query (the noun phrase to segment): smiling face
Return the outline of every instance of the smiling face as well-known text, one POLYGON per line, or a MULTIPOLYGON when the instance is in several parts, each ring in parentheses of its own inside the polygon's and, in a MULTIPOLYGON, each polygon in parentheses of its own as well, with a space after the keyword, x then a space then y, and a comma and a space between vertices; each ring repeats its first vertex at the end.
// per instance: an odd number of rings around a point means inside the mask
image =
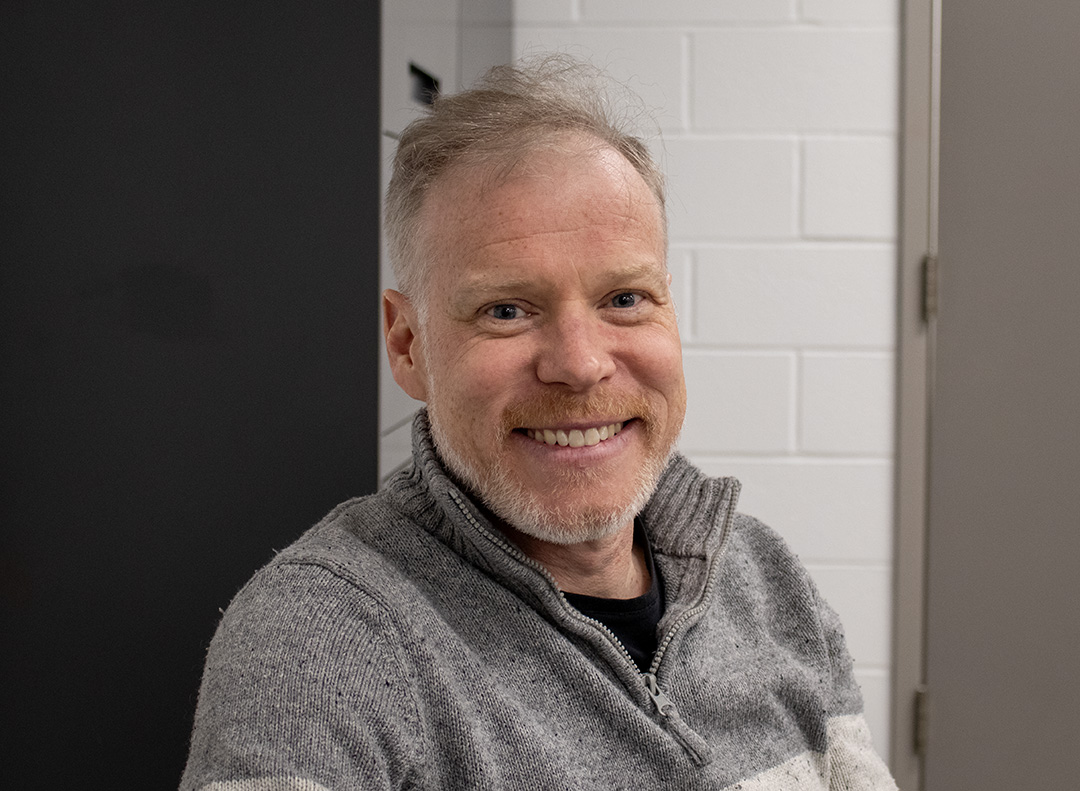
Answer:
POLYGON ((414 397, 426 400, 435 444, 451 472, 509 526, 541 540, 563 544, 602 538, 630 525, 650 496, 677 440, 685 412, 685 390, 675 312, 669 293, 662 216, 656 200, 634 168, 618 152, 589 140, 570 137, 557 146, 531 153, 506 176, 494 182, 467 167, 446 175, 430 190, 422 210, 427 254, 426 301, 422 326, 414 307, 399 295, 389 295, 387 339, 396 380, 414 397))

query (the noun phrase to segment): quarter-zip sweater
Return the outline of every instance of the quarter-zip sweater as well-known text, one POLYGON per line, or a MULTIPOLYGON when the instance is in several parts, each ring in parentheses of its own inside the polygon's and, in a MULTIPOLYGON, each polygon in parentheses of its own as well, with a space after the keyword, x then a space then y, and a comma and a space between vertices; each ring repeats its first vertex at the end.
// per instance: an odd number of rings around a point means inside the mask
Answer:
POLYGON ((840 624, 783 541, 761 523, 734 511, 739 485, 734 479, 709 479, 682 457, 674 457, 641 518, 665 587, 666 606, 653 665, 643 674, 610 631, 570 606, 550 575, 504 539, 442 468, 421 410, 413 426, 413 464, 377 494, 344 503, 257 573, 229 605, 209 649, 182 791, 306 791, 360 789, 744 789, 892 789, 896 787, 870 742, 840 624))

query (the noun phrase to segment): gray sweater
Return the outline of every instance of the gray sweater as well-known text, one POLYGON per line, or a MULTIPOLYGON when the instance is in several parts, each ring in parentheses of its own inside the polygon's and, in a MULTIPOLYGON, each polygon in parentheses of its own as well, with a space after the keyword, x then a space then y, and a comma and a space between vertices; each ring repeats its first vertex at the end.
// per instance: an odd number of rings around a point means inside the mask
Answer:
POLYGON ((414 464, 378 494, 344 503, 256 574, 231 603, 210 646, 182 790, 245 791, 380 789, 894 789, 894 783, 871 746, 839 622, 783 542, 759 521, 734 513, 737 481, 707 478, 681 457, 674 459, 641 517, 665 585, 666 611, 659 625, 660 644, 649 673, 642 674, 610 631, 570 607, 547 572, 509 545, 446 475, 431 444, 423 411, 414 425, 414 464))

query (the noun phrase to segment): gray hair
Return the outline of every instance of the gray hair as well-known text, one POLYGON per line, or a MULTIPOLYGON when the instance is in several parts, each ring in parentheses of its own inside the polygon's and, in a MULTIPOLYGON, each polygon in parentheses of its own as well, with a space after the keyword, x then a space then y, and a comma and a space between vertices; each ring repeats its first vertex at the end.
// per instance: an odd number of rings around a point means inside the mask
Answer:
POLYGON ((386 199, 385 221, 391 262, 400 290, 416 302, 424 314, 423 284, 425 267, 420 216, 425 195, 441 176, 461 165, 508 165, 565 133, 583 133, 623 155, 639 173, 655 197, 666 227, 664 176, 642 140, 627 131, 629 108, 642 105, 628 90, 613 84, 600 69, 565 56, 550 56, 540 60, 493 68, 473 88, 453 95, 436 97, 430 112, 408 125, 400 136, 386 199))

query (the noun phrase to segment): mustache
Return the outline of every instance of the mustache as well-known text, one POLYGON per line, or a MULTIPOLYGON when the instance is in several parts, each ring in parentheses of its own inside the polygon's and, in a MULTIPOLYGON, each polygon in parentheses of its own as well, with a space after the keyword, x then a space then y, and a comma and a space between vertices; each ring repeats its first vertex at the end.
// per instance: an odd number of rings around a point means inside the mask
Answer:
POLYGON ((648 399, 639 395, 596 394, 585 396, 562 392, 549 392, 509 405, 504 411, 502 419, 503 435, 518 428, 538 428, 577 423, 624 421, 633 418, 642 418, 646 425, 653 425, 654 410, 648 399))

